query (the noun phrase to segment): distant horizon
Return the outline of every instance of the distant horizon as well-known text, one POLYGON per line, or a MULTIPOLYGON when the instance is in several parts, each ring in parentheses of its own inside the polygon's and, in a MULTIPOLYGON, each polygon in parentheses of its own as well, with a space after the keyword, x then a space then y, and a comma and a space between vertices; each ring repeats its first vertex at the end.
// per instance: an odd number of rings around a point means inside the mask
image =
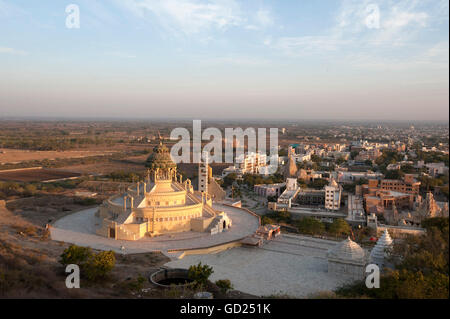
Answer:
POLYGON ((0 121, 47 121, 51 122, 55 121, 74 122, 81 121, 93 122, 97 121, 102 122, 108 121, 115 122, 152 122, 190 122, 194 120, 200 120, 206 122, 226 122, 231 121, 252 123, 256 122, 269 123, 274 123, 278 122, 283 123, 300 123, 304 122, 321 123, 333 123, 337 124, 354 123, 381 124, 393 124, 397 123, 402 124, 423 124, 430 123, 449 124, 450 122, 448 119, 442 120, 420 120, 398 119, 328 119, 324 118, 316 119, 291 119, 275 118, 271 119, 263 118, 258 119, 258 118, 247 119, 239 118, 223 118, 219 119, 215 118, 202 118, 194 117, 190 118, 178 117, 163 117, 145 118, 141 117, 137 118, 129 117, 95 117, 73 116, 12 116, 4 117, 0 116, 0 121))
POLYGON ((102 1, 78 0, 73 3, 56 1, 0 0, 0 118, 23 116, 102 118, 170 118, 231 119, 319 119, 389 121, 439 121, 449 116, 449 0, 399 1, 383 0, 364 1, 354 0, 306 1, 248 0, 121 0, 102 1))

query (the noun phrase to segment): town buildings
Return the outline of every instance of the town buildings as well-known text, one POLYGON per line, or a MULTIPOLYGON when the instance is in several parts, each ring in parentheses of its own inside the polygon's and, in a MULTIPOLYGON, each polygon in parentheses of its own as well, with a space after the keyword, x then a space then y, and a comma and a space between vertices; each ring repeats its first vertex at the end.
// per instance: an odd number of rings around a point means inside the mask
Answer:
POLYGON ((240 176, 247 174, 252 174, 269 175, 274 173, 279 164, 280 159, 277 154, 268 158, 267 155, 260 152, 251 152, 238 156, 235 160, 235 165, 225 168, 222 172, 222 178, 231 173, 235 173, 240 176))
POLYGON ((254 185, 254 192, 260 196, 264 197, 277 196, 277 197, 281 195, 283 187, 284 188, 286 184, 287 183, 276 183, 274 184, 260 184, 254 185))
POLYGON ((420 182, 415 179, 413 175, 409 174, 405 174, 404 178, 401 180, 388 179, 374 180, 373 179, 369 180, 368 184, 363 185, 362 188, 368 192, 370 192, 377 188, 381 190, 400 192, 403 193, 417 195, 419 194, 420 182))

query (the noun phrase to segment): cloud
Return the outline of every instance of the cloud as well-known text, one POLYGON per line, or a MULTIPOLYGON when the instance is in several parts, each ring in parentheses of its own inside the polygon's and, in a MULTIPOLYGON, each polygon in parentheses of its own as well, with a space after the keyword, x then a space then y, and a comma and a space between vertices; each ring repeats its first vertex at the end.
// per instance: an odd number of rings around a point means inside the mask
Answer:
POLYGON ((19 50, 12 48, 4 47, 0 47, 0 54, 7 54, 23 56, 29 54, 25 51, 19 50))
POLYGON ((274 41, 270 39, 265 39, 264 42, 267 46, 280 50, 286 55, 295 56, 301 56, 313 54, 329 52, 338 50, 341 45, 348 41, 330 35, 328 36, 313 36, 291 37, 282 37, 274 41))
POLYGON ((256 31, 265 29, 274 25, 274 19, 272 13, 269 9, 263 8, 259 8, 254 15, 250 19, 252 23, 245 26, 245 29, 249 30, 253 30, 256 31))
POLYGON ((442 23, 445 10, 445 4, 440 2, 418 1, 408 1, 404 0, 396 1, 394 7, 390 0, 381 0, 377 1, 369 0, 343 0, 335 18, 335 24, 320 34, 314 34, 297 37, 282 37, 265 44, 286 54, 299 56, 320 54, 327 51, 372 50, 390 50, 394 47, 404 47, 410 45, 416 45, 418 37, 429 28, 442 23), (375 18, 376 24, 370 23, 375 18))
POLYGON ((245 56, 225 56, 223 57, 209 58, 201 60, 202 64, 209 66, 224 65, 230 65, 244 67, 258 67, 270 65, 270 61, 266 59, 262 58, 249 57, 245 56))
POLYGON ((431 60, 437 63, 442 63, 446 64, 448 69, 449 57, 449 42, 447 41, 443 41, 436 44, 430 48, 423 54, 424 58, 431 60))
POLYGON ((426 22, 429 16, 424 12, 399 12, 395 9, 394 9, 391 16, 383 25, 386 28, 397 28, 406 26, 412 24, 416 24, 420 26, 425 27, 426 26, 426 22))
POLYGON ((274 20, 271 13, 268 9, 259 9, 256 14, 256 19, 259 24, 264 27, 271 26, 274 24, 274 20))
POLYGON ((25 13, 25 11, 17 6, 6 2, 7 1, 0 0, 0 17, 4 17, 9 18, 18 16, 26 14, 25 13))
MULTIPOLYGON (((444 71, 438 73, 447 74, 444 70, 449 68, 449 41, 442 41, 424 50, 417 53, 413 53, 406 56, 394 57, 378 56, 374 54, 366 53, 367 54, 361 53, 352 54, 349 63, 354 67, 365 69, 378 70, 384 70, 382 69, 409 71, 413 69, 425 69, 429 70, 444 71)), ((448 74, 444 77, 448 78, 448 74)))
POLYGON ((115 52, 107 52, 106 55, 120 58, 133 59, 137 57, 136 55, 131 54, 123 52, 117 51, 113 51, 115 52))
POLYGON ((210 0, 206 1, 194 0, 128 0, 121 3, 125 8, 140 18, 144 18, 149 16, 156 17, 161 25, 166 29, 177 34, 181 34, 190 35, 212 30, 219 30, 223 31, 231 27, 241 25, 244 20, 242 17, 239 3, 234 0, 210 0))

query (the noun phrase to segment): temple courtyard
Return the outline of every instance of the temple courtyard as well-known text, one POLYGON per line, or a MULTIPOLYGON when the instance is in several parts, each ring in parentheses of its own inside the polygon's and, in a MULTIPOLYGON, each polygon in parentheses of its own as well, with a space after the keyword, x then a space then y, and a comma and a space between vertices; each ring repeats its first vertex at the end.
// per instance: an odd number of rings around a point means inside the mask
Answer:
POLYGON ((286 295, 290 297, 304 298, 323 291, 330 291, 352 280, 327 273, 327 261, 326 254, 329 248, 335 247, 337 242, 311 238, 306 236, 286 235, 282 235, 274 240, 265 243, 262 248, 239 247, 213 254, 205 255, 190 255, 178 260, 174 260, 166 264, 170 268, 187 268, 191 265, 201 262, 213 267, 214 272, 210 278, 213 281, 220 279, 229 279, 236 290, 259 296, 281 296, 286 295))
POLYGON ((244 246, 223 250, 215 253, 189 254, 183 257, 184 250, 208 248, 214 246, 218 246, 242 239, 255 233, 259 225, 258 218, 242 209, 218 204, 214 204, 214 209, 225 211, 233 221, 233 227, 215 235, 190 231, 144 238, 134 241, 116 240, 100 236, 95 233, 96 228, 101 221, 95 214, 97 208, 86 209, 66 216, 55 222, 50 229, 53 240, 66 242, 101 250, 112 250, 118 253, 131 254, 158 251, 172 259, 165 266, 172 268, 186 268, 199 262, 213 266, 214 272, 210 279, 214 281, 220 279, 228 279, 232 282, 234 289, 257 296, 279 296, 286 295, 291 297, 304 298, 323 291, 330 291, 351 280, 327 272, 327 251, 338 243, 334 241, 319 239, 298 235, 283 234, 272 240, 266 241, 262 247, 252 247, 244 246))
POLYGON ((53 240, 66 242, 82 246, 88 246, 95 249, 104 250, 112 250, 116 252, 126 254, 159 251, 170 257, 176 257, 181 253, 168 253, 169 250, 175 250, 180 251, 192 249, 200 249, 215 246, 242 239, 255 233, 259 226, 259 218, 249 213, 242 209, 218 204, 214 204, 213 208, 217 210, 224 211, 233 221, 232 227, 220 233, 213 235, 205 233, 191 231, 178 233, 160 235, 153 237, 145 237, 135 241, 117 240, 103 237, 96 234, 96 229, 101 222, 99 218, 95 216, 97 208, 86 209, 66 216, 56 221, 50 229, 53 240))

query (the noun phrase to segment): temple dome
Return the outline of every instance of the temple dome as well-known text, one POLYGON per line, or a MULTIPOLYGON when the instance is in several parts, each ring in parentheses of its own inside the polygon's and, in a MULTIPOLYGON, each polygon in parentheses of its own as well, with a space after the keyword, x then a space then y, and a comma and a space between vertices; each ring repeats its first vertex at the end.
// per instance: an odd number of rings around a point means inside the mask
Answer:
POLYGON ((176 164, 174 163, 172 159, 168 148, 160 142, 153 150, 153 153, 148 157, 146 161, 145 166, 153 170, 159 169, 163 169, 176 168, 176 164))
POLYGON ((361 248, 357 243, 353 241, 348 237, 347 239, 339 243, 334 247, 328 251, 327 258, 337 260, 344 262, 351 263, 364 263, 366 259, 366 255, 364 249, 361 248))

